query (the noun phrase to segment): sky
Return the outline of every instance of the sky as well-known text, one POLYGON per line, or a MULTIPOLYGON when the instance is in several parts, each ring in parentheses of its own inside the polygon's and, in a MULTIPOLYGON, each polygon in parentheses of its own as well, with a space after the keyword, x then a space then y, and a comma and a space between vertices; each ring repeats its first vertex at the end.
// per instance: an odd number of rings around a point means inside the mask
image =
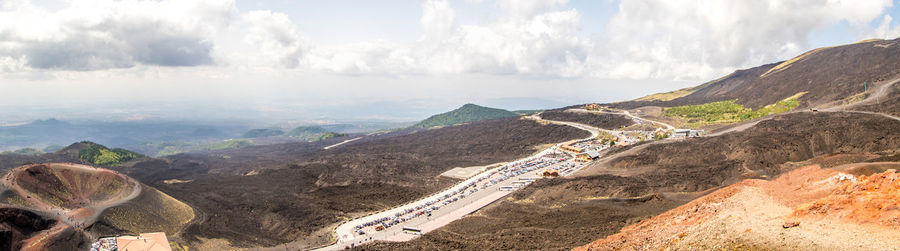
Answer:
POLYGON ((893 0, 750 0, 746 1, 684 0, 611 1, 607 0, 461 0, 325 1, 161 0, 149 1, 71 0, 0 0, 0 125, 43 118, 117 120, 174 119, 243 119, 283 123, 324 123, 359 120, 413 121, 472 102, 507 109, 551 108, 590 102, 613 102, 700 84, 736 70, 789 59, 807 50, 873 38, 892 39, 900 37, 900 12, 893 0))

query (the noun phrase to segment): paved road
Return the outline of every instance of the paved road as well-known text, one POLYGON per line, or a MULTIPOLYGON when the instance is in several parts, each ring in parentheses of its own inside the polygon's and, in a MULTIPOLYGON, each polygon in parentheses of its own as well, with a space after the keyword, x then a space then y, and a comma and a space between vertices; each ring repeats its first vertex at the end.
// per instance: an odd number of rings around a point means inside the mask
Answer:
MULTIPOLYGON (((380 212, 348 221, 335 228, 334 233, 338 240, 331 245, 315 249, 319 250, 339 250, 351 246, 359 245, 378 240, 389 241, 404 241, 417 237, 410 234, 402 233, 402 227, 418 227, 425 233, 434 230, 477 210, 507 195, 513 191, 501 191, 497 189, 502 186, 510 186, 514 182, 525 177, 536 177, 541 172, 549 168, 558 168, 562 165, 571 164, 572 160, 542 168, 507 179, 499 183, 478 191, 456 201, 431 212, 431 217, 421 216, 386 229, 382 231, 368 231, 365 235, 360 235, 355 232, 356 226, 379 219, 393 216, 398 213, 403 213, 406 209, 425 204, 429 201, 434 201, 465 187, 471 183, 486 180, 495 175, 495 171, 504 167, 515 166, 538 159, 545 155, 555 152, 564 142, 555 145, 536 154, 481 173, 465 180, 447 189, 418 200, 380 212)), ((566 125, 591 132, 591 136, 582 140, 591 139, 599 135, 598 128, 576 123, 559 121, 544 120, 537 116, 532 116, 532 119, 557 124, 566 125)), ((576 170, 568 173, 573 173, 585 165, 581 164, 576 170)))
MULTIPOLYGON (((504 181, 490 188, 481 190, 433 212, 431 217, 418 217, 382 231, 378 231, 359 235, 354 232, 355 226, 377 219, 392 216, 396 213, 413 206, 423 204, 427 201, 432 201, 469 184, 492 174, 492 170, 471 177, 450 188, 435 194, 408 204, 364 217, 354 219, 338 226, 334 233, 338 238, 337 242, 329 246, 323 247, 317 250, 336 250, 377 240, 392 241, 405 241, 417 237, 410 234, 402 233, 402 227, 417 227, 425 233, 443 226, 483 207, 507 195, 513 191, 498 191, 497 187, 509 185, 520 177, 536 177, 538 173, 548 168, 558 168, 558 166, 568 164, 564 162, 548 167, 536 170, 504 181)), ((542 119, 540 113, 530 116, 534 120, 570 126, 591 132, 591 137, 586 139, 594 138, 602 131, 621 137, 626 137, 617 131, 598 128, 578 123, 562 121, 554 121, 542 119)), ((899 78, 878 88, 874 93, 864 100, 853 104, 834 107, 824 111, 838 111, 853 107, 879 99, 887 94, 891 85, 900 82, 899 78)), ((667 123, 646 119, 633 115, 626 111, 619 113, 598 111, 597 113, 608 113, 625 115, 634 119, 662 125, 669 129, 675 128, 667 123)), ((763 120, 772 119, 768 117, 709 135, 714 136, 734 131, 740 131, 753 126, 763 120)), ((560 143, 533 156, 510 163, 510 165, 538 158, 552 151, 564 143, 560 143)), ((647 146, 645 145, 610 156, 606 156, 601 162, 607 161, 616 157, 633 153, 647 146)), ((859 111, 848 111, 859 113, 875 114, 885 116, 900 121, 897 117, 882 113, 859 111)), ((585 110, 580 109, 581 111, 594 112, 585 110)))

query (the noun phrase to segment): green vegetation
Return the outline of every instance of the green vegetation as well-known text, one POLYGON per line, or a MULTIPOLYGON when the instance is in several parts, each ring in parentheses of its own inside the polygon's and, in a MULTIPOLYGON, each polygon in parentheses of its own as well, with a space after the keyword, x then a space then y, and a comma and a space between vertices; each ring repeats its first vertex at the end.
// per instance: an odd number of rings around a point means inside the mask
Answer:
POLYGON ((243 138, 253 138, 262 137, 277 136, 285 134, 282 130, 278 129, 254 129, 244 133, 243 138))
POLYGON ((673 107, 664 109, 665 116, 671 116, 689 118, 701 118, 707 121, 721 121, 734 119, 735 117, 740 118, 739 115, 750 110, 743 107, 743 105, 733 103, 737 100, 729 100, 727 101, 722 101, 697 105, 690 105, 673 107))
POLYGON ((312 142, 328 139, 330 138, 346 136, 347 135, 328 131, 323 128, 315 126, 302 126, 295 128, 284 134, 287 136, 305 141, 312 142))
POLYGON ((614 135, 602 130, 600 131, 598 131, 598 136, 594 139, 602 141, 601 142, 601 144, 606 144, 609 142, 618 140, 618 138, 614 135))
POLYGON ((345 136, 345 134, 336 133, 317 126, 301 126, 284 133, 281 129, 253 129, 244 134, 244 138, 268 137, 273 136, 285 136, 309 142, 313 142, 335 137, 345 136))
POLYGON ((660 140, 665 139, 669 137, 669 134, 665 133, 659 133, 654 135, 653 134, 653 139, 656 140, 660 140))
MULTIPOLYGON (((252 141, 248 139, 232 139, 222 141, 202 143, 179 141, 170 141, 147 144, 151 147, 160 150, 154 155, 158 157, 182 153, 200 151, 213 151, 239 148, 254 145, 252 141)), ((318 141, 336 137, 341 137, 347 135, 328 131, 320 127, 312 126, 301 126, 284 133, 278 129, 255 129, 247 132, 243 135, 250 138, 274 136, 286 136, 310 142, 318 141)))
POLYGON ((232 139, 217 142, 201 144, 196 144, 181 142, 166 142, 161 145, 162 149, 155 155, 158 157, 183 153, 197 151, 210 151, 232 149, 249 146, 253 145, 252 141, 244 139, 232 139))
POLYGON ((332 132, 328 132, 321 135, 315 140, 312 141, 319 141, 328 139, 332 138, 345 136, 345 134, 336 133, 332 132))
POLYGON ((799 104, 798 98, 805 94, 805 92, 801 92, 779 102, 754 110, 735 103, 736 100, 729 100, 696 105, 690 105, 667 108, 663 109, 665 116, 680 117, 688 119, 691 124, 698 125, 716 123, 731 123, 749 120, 769 115, 787 112, 798 106, 799 104))
POLYGON ((310 135, 316 135, 325 133, 330 132, 323 128, 316 126, 302 126, 292 129, 283 135, 296 138, 304 138, 310 135))
POLYGON ((96 165, 105 166, 117 165, 123 162, 142 157, 144 156, 124 149, 118 148, 110 149, 102 145, 87 141, 84 141, 79 143, 88 145, 88 147, 79 151, 78 156, 84 162, 96 165))
POLYGON ((505 110, 480 106, 473 104, 466 104, 455 110, 448 112, 434 115, 412 126, 415 127, 426 128, 438 126, 445 126, 463 123, 494 119, 520 116, 519 114, 505 110))

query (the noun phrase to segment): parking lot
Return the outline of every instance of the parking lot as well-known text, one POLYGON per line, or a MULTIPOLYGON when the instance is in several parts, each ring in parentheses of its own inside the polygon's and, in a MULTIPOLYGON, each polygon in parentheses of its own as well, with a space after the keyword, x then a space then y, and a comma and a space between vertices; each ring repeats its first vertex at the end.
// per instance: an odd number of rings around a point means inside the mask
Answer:
MULTIPOLYGON (((587 166, 589 162, 577 161, 573 153, 562 151, 560 143, 530 157, 507 163, 495 168, 486 170, 467 179, 450 188, 410 203, 384 211, 351 220, 338 226, 335 230, 338 239, 335 244, 320 249, 325 250, 334 250, 346 248, 377 240, 388 241, 405 241, 438 228, 477 210, 541 178, 544 170, 555 170, 559 176, 571 175, 587 166)), ((564 124, 591 132, 591 137, 577 141, 572 146, 580 148, 584 151, 590 150, 599 152, 607 149, 611 146, 595 140, 601 130, 617 136, 622 144, 638 143, 643 132, 610 131, 570 122, 550 121, 551 123, 564 124)), ((541 120, 538 116, 534 119, 541 120)))

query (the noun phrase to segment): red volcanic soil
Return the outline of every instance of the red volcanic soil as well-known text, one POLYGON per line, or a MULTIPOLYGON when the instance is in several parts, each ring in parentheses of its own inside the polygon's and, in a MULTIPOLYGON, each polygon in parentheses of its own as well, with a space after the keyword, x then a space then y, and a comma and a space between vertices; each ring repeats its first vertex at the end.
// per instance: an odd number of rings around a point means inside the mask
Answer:
POLYGON ((856 182, 845 182, 831 194, 809 203, 805 203, 798 207, 791 216, 793 217, 826 218, 841 219, 860 224, 872 224, 884 226, 896 229, 900 228, 900 180, 896 171, 892 169, 887 171, 869 176, 864 175, 857 178, 850 176, 841 176, 850 181, 856 180, 856 182))
POLYGON ((787 173, 772 181, 751 179, 734 184, 652 218, 624 228, 618 233, 578 248, 575 250, 658 250, 662 249, 789 250, 877 250, 900 249, 900 205, 900 183, 894 169, 868 176, 858 176, 816 166, 807 166, 787 173))

